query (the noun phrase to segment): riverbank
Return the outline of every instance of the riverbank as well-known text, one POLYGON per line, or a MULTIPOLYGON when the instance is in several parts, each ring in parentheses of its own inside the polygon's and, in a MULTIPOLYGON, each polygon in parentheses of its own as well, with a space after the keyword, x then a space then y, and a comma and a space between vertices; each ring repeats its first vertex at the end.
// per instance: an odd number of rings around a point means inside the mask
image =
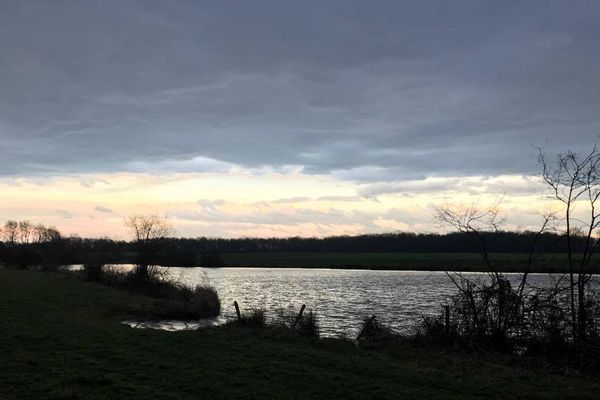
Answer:
MULTIPOLYGON (((168 259, 162 260, 156 264, 185 267, 201 266, 208 267, 219 267, 312 268, 385 270, 447 271, 488 272, 489 270, 479 253, 412 253, 390 252, 266 252, 219 252, 191 255, 186 262, 168 259)), ((548 253, 537 255, 532 265, 528 267, 529 255, 525 253, 490 253, 488 258, 497 272, 568 273, 567 253, 548 253)), ((132 264, 136 262, 136 253, 101 254, 94 254, 93 258, 106 264, 119 263, 132 264)), ((589 271, 600 275, 600 265, 592 267, 589 271)), ((579 259, 578 253, 575 258, 579 259)))
POLYGON ((477 357, 436 349, 424 349, 406 345, 384 349, 360 349, 348 341, 305 338, 268 331, 226 327, 176 333, 128 328, 119 322, 125 319, 142 316, 158 302, 132 293, 78 280, 67 275, 26 271, 0 270, 0 398, 36 399, 43 398, 370 398, 594 398, 600 388, 600 383, 588 377, 578 376, 564 377, 538 367, 524 368, 510 365, 510 360, 477 357))
MULTIPOLYGON (((242 252, 238 253, 218 253, 224 267, 280 267, 313 268, 355 269, 438 271, 444 271, 485 272, 489 271, 478 253, 382 253, 310 252, 242 252)), ((527 268, 529 254, 517 253, 491 253, 489 257, 492 264, 499 272, 530 272, 551 273, 568 272, 567 254, 557 253, 550 253, 539 256, 531 268, 527 268)), ((600 273, 600 268, 595 268, 593 273, 600 273)))

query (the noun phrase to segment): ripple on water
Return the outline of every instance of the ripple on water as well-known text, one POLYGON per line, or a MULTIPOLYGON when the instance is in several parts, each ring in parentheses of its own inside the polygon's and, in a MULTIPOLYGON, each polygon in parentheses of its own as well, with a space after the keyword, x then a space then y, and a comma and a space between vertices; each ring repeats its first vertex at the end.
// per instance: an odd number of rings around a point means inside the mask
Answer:
MULTIPOLYGON (((362 319, 375 314, 379 320, 402 332, 410 331, 419 321, 423 315, 437 314, 456 289, 444 272, 390 271, 311 269, 271 268, 191 268, 169 267, 168 272, 169 276, 189 285, 210 284, 217 289, 222 305, 222 313, 219 322, 235 317, 233 305, 234 300, 238 301, 242 311, 260 308, 265 309, 267 318, 277 317, 279 310, 299 310, 302 304, 307 304, 307 310, 316 312, 323 336, 331 336, 356 333, 360 327, 362 319)), ((190 322, 176 321, 162 321, 158 323, 127 323, 132 326, 173 330, 194 329, 216 323, 199 321, 190 322)), ((550 282, 550 274, 530 274, 530 281, 539 286, 550 282)), ((484 274, 464 274, 471 277, 484 277, 484 274)), ((519 274, 513 274, 515 280, 519 274)))

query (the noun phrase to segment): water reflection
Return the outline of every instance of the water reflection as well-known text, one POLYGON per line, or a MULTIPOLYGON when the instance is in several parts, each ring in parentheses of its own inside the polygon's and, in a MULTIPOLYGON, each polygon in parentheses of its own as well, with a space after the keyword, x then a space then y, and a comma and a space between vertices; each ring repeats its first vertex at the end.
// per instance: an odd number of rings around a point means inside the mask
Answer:
POLYGON ((214 318, 210 318, 194 321, 167 320, 155 321, 123 321, 123 324, 136 328, 155 329, 170 331, 193 330, 204 328, 217 326, 225 323, 227 319, 223 317, 218 317, 214 318))

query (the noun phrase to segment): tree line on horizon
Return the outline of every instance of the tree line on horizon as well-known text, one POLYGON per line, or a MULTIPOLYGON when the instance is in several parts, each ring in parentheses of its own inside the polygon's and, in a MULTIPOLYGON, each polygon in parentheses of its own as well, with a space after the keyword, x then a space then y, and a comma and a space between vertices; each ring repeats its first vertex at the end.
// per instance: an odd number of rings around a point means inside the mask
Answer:
MULTIPOLYGON (((352 236, 265 238, 184 238, 166 237, 160 238, 160 248, 148 262, 171 265, 194 265, 198 255, 220 253, 259 252, 346 252, 350 253, 365 252, 414 253, 470 253, 479 252, 478 248, 469 237, 469 232, 433 233, 421 233, 399 232, 392 233, 367 234, 352 236)), ((129 241, 106 238, 83 238, 76 236, 63 237, 56 228, 32 223, 28 221, 8 221, 1 230, 0 253, 0 262, 9 263, 23 263, 30 265, 47 263, 66 264, 91 262, 114 263, 132 261, 139 249, 139 243, 136 239, 129 241)), ((541 235, 527 231, 491 231, 482 233, 490 253, 529 253, 534 242, 537 250, 551 253, 566 253, 568 248, 564 235, 553 232, 545 232, 541 235)), ((584 237, 573 236, 575 248, 584 245, 584 237)))

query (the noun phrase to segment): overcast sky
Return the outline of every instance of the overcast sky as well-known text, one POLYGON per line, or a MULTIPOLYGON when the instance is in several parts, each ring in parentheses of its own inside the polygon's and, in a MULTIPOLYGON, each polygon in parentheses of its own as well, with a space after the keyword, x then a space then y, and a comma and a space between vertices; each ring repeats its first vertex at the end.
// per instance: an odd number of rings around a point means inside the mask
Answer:
MULTIPOLYGON (((24 180, 83 179, 90 176, 220 174, 224 181, 243 173, 265 177, 256 189, 269 191, 272 175, 331 180, 329 185, 355 185, 342 195, 332 189, 296 196, 297 203, 321 197, 357 196, 371 199, 379 193, 405 193, 426 182, 444 186, 457 185, 470 177, 527 176, 537 171, 534 146, 545 145, 548 151, 579 150, 596 142, 600 129, 600 1, 387 1, 255 1, 2 1, 0 5, 0 175, 6 185, 24 180)), ((522 190, 522 179, 519 184, 503 191, 522 190)), ((196 202, 212 196, 195 194, 196 202)))

